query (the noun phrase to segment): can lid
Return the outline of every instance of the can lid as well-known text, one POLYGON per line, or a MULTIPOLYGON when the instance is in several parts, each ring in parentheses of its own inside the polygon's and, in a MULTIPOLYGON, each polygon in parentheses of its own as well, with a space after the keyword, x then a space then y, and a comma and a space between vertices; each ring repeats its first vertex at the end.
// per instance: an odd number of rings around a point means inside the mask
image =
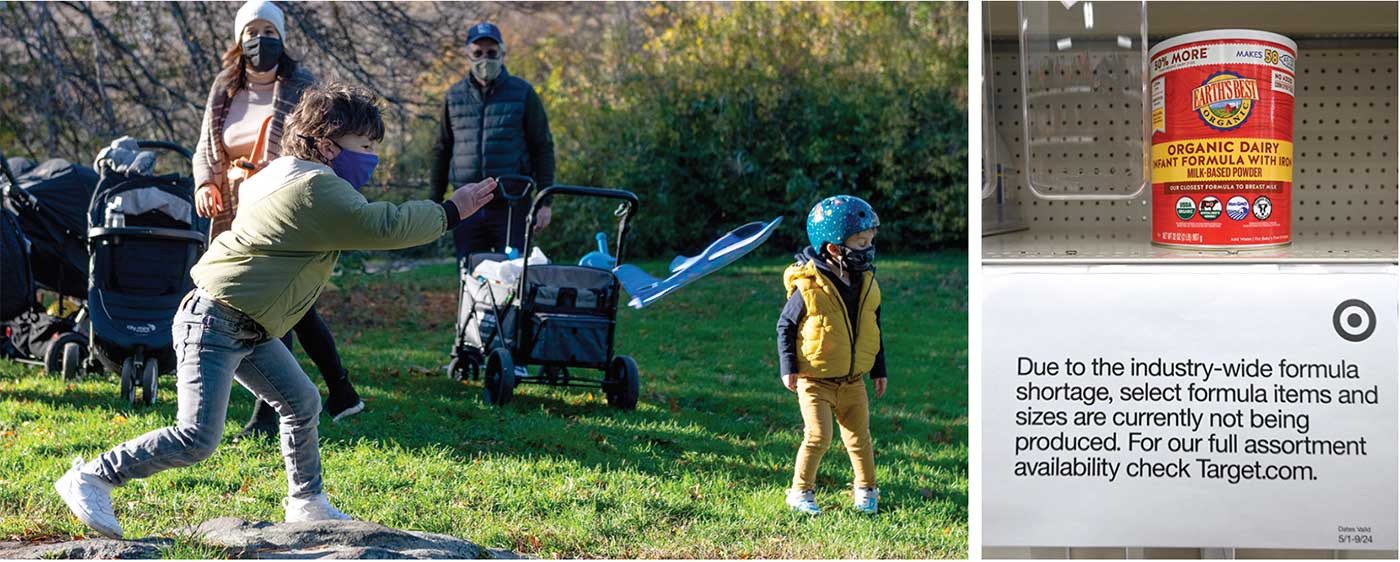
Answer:
POLYGON ((1296 56, 1297 52, 1296 43, 1289 38, 1280 34, 1260 30, 1238 29, 1221 29, 1195 32, 1171 37, 1160 42, 1149 50, 1149 58, 1155 58, 1161 51, 1191 43, 1203 41, 1234 40, 1255 40, 1275 42, 1285 47, 1296 56))

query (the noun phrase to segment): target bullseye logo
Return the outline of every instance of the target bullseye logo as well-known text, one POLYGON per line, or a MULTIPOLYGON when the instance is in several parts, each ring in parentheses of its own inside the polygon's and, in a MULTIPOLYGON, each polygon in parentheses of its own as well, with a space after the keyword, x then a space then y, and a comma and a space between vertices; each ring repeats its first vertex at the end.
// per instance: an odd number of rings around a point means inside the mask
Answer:
POLYGON ((1334 328, 1342 338, 1352 342, 1360 342, 1369 338, 1375 331, 1377 318, 1373 309, 1366 302, 1356 299, 1349 299, 1339 304, 1334 311, 1332 320, 1334 328))

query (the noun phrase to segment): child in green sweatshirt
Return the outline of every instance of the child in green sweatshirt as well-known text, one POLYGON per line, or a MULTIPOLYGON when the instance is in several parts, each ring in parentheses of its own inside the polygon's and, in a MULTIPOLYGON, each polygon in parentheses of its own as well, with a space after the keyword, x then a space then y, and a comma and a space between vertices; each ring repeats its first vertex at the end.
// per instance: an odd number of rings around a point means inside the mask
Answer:
POLYGON ((447 202, 369 203, 359 192, 378 162, 375 150, 385 131, 376 96, 363 89, 332 84, 308 89, 287 122, 283 155, 241 186, 241 208, 229 231, 219 234, 191 273, 196 287, 183 301, 172 325, 177 358, 178 406, 176 424, 135 437, 85 464, 80 457, 54 487, 76 517, 107 537, 121 538, 123 532, 113 513, 110 495, 112 488, 172 468, 192 465, 214 454, 222 433, 234 379, 273 406, 280 418, 281 447, 290 492, 283 502, 287 522, 350 518, 330 505, 322 485, 317 423, 321 409, 319 392, 284 345, 278 341, 314 303, 328 280, 340 250, 407 248, 432 241, 490 200, 496 183, 492 179, 458 188, 447 202))

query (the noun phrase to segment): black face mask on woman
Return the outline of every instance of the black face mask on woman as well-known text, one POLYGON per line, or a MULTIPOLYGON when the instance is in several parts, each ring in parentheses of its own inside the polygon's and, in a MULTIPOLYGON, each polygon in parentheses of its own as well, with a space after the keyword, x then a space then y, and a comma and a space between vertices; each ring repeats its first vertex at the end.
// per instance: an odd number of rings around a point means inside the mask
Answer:
POLYGON ((241 45, 243 55, 250 68, 257 72, 265 72, 275 67, 283 54, 283 46, 280 39, 273 37, 255 37, 244 41, 241 45))

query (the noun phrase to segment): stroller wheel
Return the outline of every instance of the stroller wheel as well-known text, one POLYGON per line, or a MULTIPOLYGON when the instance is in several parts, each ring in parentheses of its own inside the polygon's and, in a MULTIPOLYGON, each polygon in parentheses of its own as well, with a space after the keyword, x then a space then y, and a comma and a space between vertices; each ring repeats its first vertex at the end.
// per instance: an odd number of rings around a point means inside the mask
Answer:
POLYGON ((153 406, 156 401, 156 386, 158 374, 159 362, 156 358, 149 358, 145 362, 141 380, 142 402, 147 406, 153 406))
POLYGON ((135 380, 137 375, 134 358, 129 357, 123 361, 120 375, 121 383, 121 397, 127 402, 129 406, 134 406, 136 401, 135 394, 135 380))
POLYGON ((510 401, 515 383, 515 369, 509 349, 499 348, 492 351, 487 360, 485 368, 484 395, 485 401, 489 404, 499 406, 506 404, 510 401))
POLYGON ((81 372, 81 354, 82 348, 80 344, 72 342, 68 342, 63 346, 62 355, 62 376, 65 381, 75 381, 81 372))
POLYGON ((60 374, 62 369, 62 360, 63 346, 61 341, 54 341, 48 345, 44 353, 43 361, 44 373, 47 376, 56 376, 60 374))
POLYGON ((635 362, 630 356, 623 355, 615 357, 610 365, 606 383, 604 385, 604 389, 608 403, 612 407, 624 410, 635 410, 639 395, 639 375, 638 368, 635 362))

